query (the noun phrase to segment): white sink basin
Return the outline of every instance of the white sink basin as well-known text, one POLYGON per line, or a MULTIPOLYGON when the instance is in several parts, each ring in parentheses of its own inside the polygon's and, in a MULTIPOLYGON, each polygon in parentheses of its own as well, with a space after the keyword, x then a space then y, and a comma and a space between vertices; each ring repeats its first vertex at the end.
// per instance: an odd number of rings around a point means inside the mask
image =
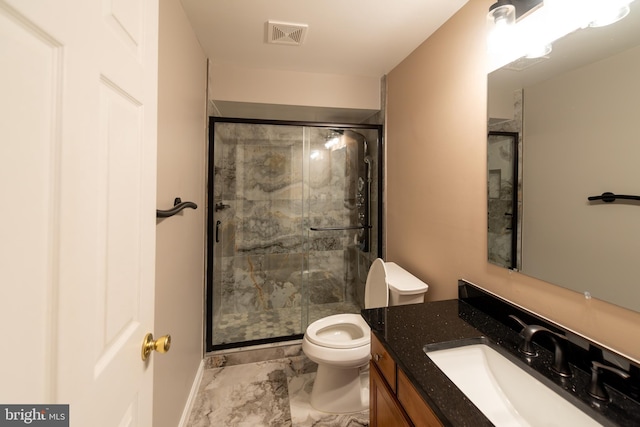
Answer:
POLYGON ((432 351, 425 349, 425 353, 446 375, 480 410, 495 426, 600 426, 600 424, 489 346, 484 344, 473 344, 458 347, 432 351))

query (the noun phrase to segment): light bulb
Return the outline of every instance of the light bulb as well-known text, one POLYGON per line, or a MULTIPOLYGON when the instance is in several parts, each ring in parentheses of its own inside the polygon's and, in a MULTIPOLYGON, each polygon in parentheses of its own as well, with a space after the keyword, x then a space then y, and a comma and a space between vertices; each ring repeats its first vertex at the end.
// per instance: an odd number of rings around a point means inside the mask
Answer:
POLYGON ((629 5, 633 0, 592 0, 591 7, 591 20, 589 24, 590 27, 603 27, 614 23, 624 18, 630 13, 630 9, 629 5))
POLYGON ((538 45, 531 48, 525 57, 530 59, 539 58, 548 55, 552 50, 552 46, 551 44, 548 44, 544 45, 538 45))
POLYGON ((511 4, 499 4, 499 2, 491 6, 489 12, 488 17, 493 23, 496 27, 504 25, 515 25, 515 6, 511 4))
POLYGON ((603 27, 617 22, 625 17, 629 14, 630 10, 629 6, 627 5, 618 8, 602 8, 599 12, 598 16, 588 25, 591 27, 603 27))
POLYGON ((515 7, 511 4, 500 4, 504 2, 498 2, 491 6, 487 18, 487 22, 489 27, 489 31, 487 40, 488 44, 488 48, 490 52, 504 52, 509 50, 512 39, 511 34, 515 27, 515 7))

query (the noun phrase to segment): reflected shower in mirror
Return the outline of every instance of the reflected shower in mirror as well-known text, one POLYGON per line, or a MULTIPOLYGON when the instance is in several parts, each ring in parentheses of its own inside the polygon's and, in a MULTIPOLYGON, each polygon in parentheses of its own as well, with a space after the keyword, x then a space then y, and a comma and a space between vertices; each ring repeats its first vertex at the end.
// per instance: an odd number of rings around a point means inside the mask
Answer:
POLYGON ((488 136, 487 159, 488 171, 488 251, 489 261, 498 265, 513 269, 517 268, 517 249, 519 233, 515 232, 518 222, 518 204, 517 189, 518 163, 518 142, 519 134, 515 132, 502 132, 490 131, 488 136))
MULTIPOLYGON (((598 28, 588 27, 574 32, 555 42, 550 56, 533 59, 522 58, 491 73, 488 78, 488 132, 514 132, 519 135, 520 157, 518 163, 521 168, 517 185, 519 220, 515 226, 518 236, 515 268, 524 274, 636 311, 640 311, 640 204, 625 199, 613 202, 589 201, 588 197, 608 192, 631 195, 640 193, 640 100, 640 3, 633 2, 629 16, 610 26, 598 28)), ((488 148, 488 171, 492 169, 492 150, 488 148)), ((490 259, 494 263, 512 268, 508 263, 490 259)))

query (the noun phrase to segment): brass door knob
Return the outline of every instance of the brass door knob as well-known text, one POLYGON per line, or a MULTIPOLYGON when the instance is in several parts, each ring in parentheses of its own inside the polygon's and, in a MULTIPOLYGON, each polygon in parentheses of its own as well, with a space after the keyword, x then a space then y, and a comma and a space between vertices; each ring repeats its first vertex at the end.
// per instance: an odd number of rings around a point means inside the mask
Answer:
POLYGON ((146 361, 152 351, 156 351, 161 353, 165 353, 169 351, 171 343, 171 335, 166 335, 161 337, 156 340, 153 339, 153 335, 149 332, 145 337, 142 346, 141 356, 143 361, 146 361))

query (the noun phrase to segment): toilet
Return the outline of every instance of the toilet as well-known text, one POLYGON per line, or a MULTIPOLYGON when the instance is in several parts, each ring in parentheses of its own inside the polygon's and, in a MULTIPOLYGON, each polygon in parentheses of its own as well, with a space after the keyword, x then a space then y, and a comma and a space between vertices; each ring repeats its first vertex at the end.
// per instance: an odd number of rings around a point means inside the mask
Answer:
MULTIPOLYGON (((310 399, 311 406, 316 410, 332 413, 343 413, 356 412, 368 409, 368 362, 370 358, 370 328, 360 314, 337 314, 320 319, 309 325, 303 337, 302 350, 309 359, 318 364, 318 368, 310 399)), ((393 262, 385 262, 379 258, 372 263, 368 273, 365 288, 365 308, 370 308, 419 303, 424 302, 424 296, 429 286, 393 262)))

